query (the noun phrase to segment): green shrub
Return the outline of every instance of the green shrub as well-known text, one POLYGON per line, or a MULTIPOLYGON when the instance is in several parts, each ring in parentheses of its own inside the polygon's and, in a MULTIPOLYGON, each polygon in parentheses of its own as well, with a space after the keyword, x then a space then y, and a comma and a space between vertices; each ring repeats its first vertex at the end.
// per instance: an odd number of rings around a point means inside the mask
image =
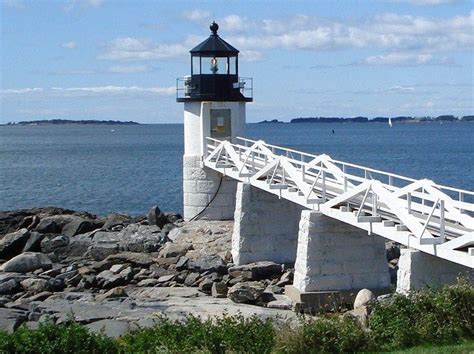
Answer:
POLYGON ((277 337, 276 352, 287 353, 320 353, 353 352, 367 350, 369 346, 369 342, 367 334, 363 331, 356 321, 351 318, 342 318, 338 316, 328 316, 323 318, 317 318, 313 320, 303 320, 300 328, 293 329, 280 330, 277 337))
POLYGON ((77 323, 71 323, 56 325, 50 323, 40 324, 38 330, 32 330, 22 326, 13 333, 9 334, 0 332, 0 353, 26 353, 30 354, 41 353, 55 354, 70 353, 118 353, 118 348, 116 342, 112 339, 108 338, 101 334, 93 334, 88 332, 87 328, 77 323))
POLYGON ((474 338, 473 326, 474 322, 473 312, 474 304, 474 289, 468 280, 460 280, 456 285, 444 287, 437 291, 427 289, 412 293, 408 296, 396 295, 388 301, 376 304, 369 320, 369 324, 372 339, 377 347, 384 349, 404 348, 417 345, 430 343, 435 344, 443 344, 454 343, 461 339, 470 339, 474 338))
POLYGON ((269 353, 274 345, 274 329, 271 321, 260 320, 256 317, 246 318, 242 316, 225 316, 210 320, 203 320, 197 317, 189 316, 183 321, 172 321, 163 317, 158 318, 156 324, 150 328, 144 328, 128 334, 121 339, 121 345, 124 352, 131 353, 179 352, 180 353, 202 351, 216 353, 234 352, 269 353))

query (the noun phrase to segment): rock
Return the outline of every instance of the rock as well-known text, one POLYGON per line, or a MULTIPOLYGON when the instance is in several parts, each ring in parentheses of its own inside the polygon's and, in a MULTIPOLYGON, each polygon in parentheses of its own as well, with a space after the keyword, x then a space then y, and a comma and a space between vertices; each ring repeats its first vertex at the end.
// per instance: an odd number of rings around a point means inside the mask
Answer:
POLYGON ((168 237, 167 236, 171 230, 173 230, 177 226, 171 223, 167 223, 169 224, 166 224, 162 227, 161 232, 164 237, 168 237))
POLYGON ((243 265, 230 267, 228 271, 230 276, 235 277, 241 277, 247 280, 255 280, 266 279, 270 278, 275 275, 280 275, 282 271, 282 266, 273 262, 267 261, 260 261, 262 262, 257 262, 243 265))
POLYGON ((69 244, 69 240, 68 236, 61 235, 51 238, 44 238, 41 242, 41 249, 43 253, 49 253, 53 252, 59 248, 65 247, 69 244))
POLYGON ((158 278, 158 282, 160 283, 164 283, 170 281, 172 281, 176 276, 176 274, 172 274, 168 275, 165 275, 158 278))
POLYGON ((181 256, 176 264, 176 269, 179 271, 183 270, 187 268, 187 263, 189 259, 187 257, 183 256, 182 257, 181 256))
POLYGON ((204 278, 199 284, 198 287, 199 291, 200 291, 207 294, 211 294, 212 288, 212 286, 214 282, 208 278, 204 278))
POLYGON ((64 279, 60 278, 52 278, 48 280, 49 285, 49 289, 56 292, 63 291, 66 285, 64 279))
POLYGON ((145 279, 138 282, 137 286, 144 287, 152 287, 158 285, 156 284, 160 284, 160 281, 157 279, 145 279))
POLYGON ((13 309, 0 308, 0 331, 4 331, 10 333, 17 329, 24 321, 26 321, 27 317, 25 312, 13 309))
POLYGON ((123 263, 130 263, 137 266, 149 266, 154 263, 156 259, 151 255, 146 253, 124 252, 120 252, 122 253, 115 254, 108 256, 105 260, 112 264, 123 263))
POLYGON ((179 257, 184 256, 187 252, 188 251, 193 249, 193 248, 192 244, 176 244, 168 241, 160 251, 159 253, 160 257, 168 258, 173 257, 179 257))
POLYGON ((10 259, 21 252, 27 241, 30 236, 30 232, 25 228, 20 230, 12 233, 7 234, 0 239, 0 259, 10 259))
POLYGON ((101 302, 108 299, 117 298, 124 298, 129 296, 123 287, 116 287, 114 288, 109 290, 103 294, 96 295, 96 300, 101 302))
POLYGON ((62 228, 62 232, 65 236, 72 237, 79 234, 83 234, 97 229, 101 227, 103 223, 97 220, 93 220, 85 219, 79 217, 75 217, 62 228))
POLYGON ((116 226, 125 226, 131 223, 132 221, 131 217, 129 215, 125 214, 113 213, 115 214, 111 214, 106 217, 105 222, 102 228, 108 230, 110 230, 116 226))
POLYGON ((361 289, 358 293, 355 299, 354 304, 354 309, 356 309, 360 307, 365 306, 371 301, 375 300, 375 297, 371 290, 365 289, 361 289))
POLYGON ((125 279, 121 276, 113 273, 107 270, 100 272, 96 277, 96 282, 98 286, 105 289, 109 289, 117 286, 122 285, 125 283, 125 279))
POLYGON ((292 306, 290 299, 289 300, 286 296, 283 298, 280 297, 275 300, 268 302, 266 307, 269 308, 284 310, 290 310, 292 306))
POLYGON ((40 233, 60 233, 62 229, 62 225, 61 224, 57 222, 57 218, 55 217, 48 217, 41 220, 40 221, 36 227, 35 230, 40 233))
POLYGON ((129 266, 126 264, 114 264, 110 269, 111 272, 115 274, 117 274, 121 272, 129 266))
POLYGON ((41 241, 43 240, 44 236, 44 235, 38 232, 34 231, 35 232, 31 232, 29 237, 27 241, 22 250, 22 254, 24 252, 40 252, 41 250, 41 241))
POLYGON ((129 323, 127 321, 106 319, 91 323, 85 326, 90 332, 99 334, 100 333, 112 338, 117 338, 129 332, 131 328, 129 323))
POLYGON ((178 213, 172 212, 166 212, 165 215, 168 221, 168 223, 173 223, 178 222, 182 220, 182 215, 178 213))
POLYGON ((53 295, 53 293, 49 291, 43 291, 41 292, 36 294, 28 298, 28 302, 39 301, 43 301, 53 295))
POLYGON ((242 282, 236 284, 229 288, 227 296, 230 299, 234 302, 239 303, 254 303, 263 293, 265 289, 260 282, 242 282))
POLYGON ((155 225, 161 228, 166 224, 168 223, 168 220, 166 216, 158 207, 159 206, 153 206, 150 210, 147 216, 147 218, 149 225, 155 225))
POLYGON ((41 269, 46 270, 52 268, 52 263, 50 259, 47 255, 40 253, 29 252, 25 252, 11 259, 2 265, 0 269, 6 272, 11 272, 24 273, 31 272, 37 269, 41 269))
POLYGON ((199 273, 191 273, 187 275, 184 281, 184 284, 187 286, 193 286, 194 283, 199 279, 200 275, 199 273))
POLYGON ((188 263, 188 269, 192 271, 196 271, 201 273, 207 271, 212 272, 216 272, 224 274, 228 271, 225 263, 220 256, 216 255, 208 255, 202 257, 198 259, 190 260, 188 263))
POLYGON ((345 313, 344 313, 343 317, 350 317, 355 319, 361 325, 362 329, 367 330, 368 328, 368 318, 369 314, 367 306, 360 306, 358 307, 345 313))
POLYGON ((117 235, 118 242, 120 249, 132 252, 154 252, 159 250, 166 240, 166 237, 162 235, 160 228, 155 225, 148 225, 130 224, 119 232, 117 235))
POLYGON ((19 283, 16 279, 12 278, 11 279, 5 280, 0 282, 0 295, 11 295, 21 291, 21 288, 19 283))
POLYGON ((180 228, 174 228, 168 232, 167 237, 169 239, 173 242, 175 242, 180 234, 180 228))
POLYGON ((48 280, 39 278, 30 278, 24 280, 20 283, 24 290, 28 292, 34 293, 38 293, 49 290, 49 284, 48 280))
POLYGON ((211 289, 211 293, 214 298, 223 298, 227 297, 228 288, 225 283, 221 282, 214 282, 211 289))
POLYGON ((112 255, 119 253, 120 249, 118 244, 97 243, 99 244, 94 244, 89 247, 88 249, 88 253, 93 260, 99 261, 103 260, 112 255))

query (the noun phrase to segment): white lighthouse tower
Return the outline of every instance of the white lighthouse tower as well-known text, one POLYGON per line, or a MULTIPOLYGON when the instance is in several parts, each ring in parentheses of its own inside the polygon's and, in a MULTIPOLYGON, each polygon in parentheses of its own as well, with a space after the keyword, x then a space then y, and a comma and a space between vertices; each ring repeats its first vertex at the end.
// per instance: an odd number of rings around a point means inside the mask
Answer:
POLYGON ((236 137, 245 135, 246 119, 245 103, 252 102, 253 98, 244 96, 244 92, 252 90, 245 87, 245 82, 252 82, 249 78, 244 79, 239 78, 238 67, 238 50, 222 39, 217 33, 219 27, 214 21, 210 26, 211 34, 208 38, 191 50, 191 75, 177 80, 177 102, 184 102, 184 138, 185 146, 183 160, 183 211, 185 220, 196 219, 223 220, 233 219, 235 206, 235 195, 237 182, 229 179, 217 172, 209 169, 203 165, 203 158, 206 152, 207 142, 206 138, 234 141, 236 137))

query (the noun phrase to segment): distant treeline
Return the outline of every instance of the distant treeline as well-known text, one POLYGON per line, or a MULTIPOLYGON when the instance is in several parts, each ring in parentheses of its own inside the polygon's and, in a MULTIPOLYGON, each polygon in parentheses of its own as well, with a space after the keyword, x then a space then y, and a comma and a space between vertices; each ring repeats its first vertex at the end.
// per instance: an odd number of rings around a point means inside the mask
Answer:
MULTIPOLYGON (((350 122, 363 123, 382 122, 387 123, 389 119, 388 117, 376 117, 372 119, 366 117, 362 117, 357 117, 352 118, 334 117, 319 117, 297 118, 291 119, 290 123, 337 123, 350 122)), ((420 117, 402 116, 390 118, 392 122, 428 122, 432 121, 436 122, 443 121, 474 121, 474 115, 465 116, 461 117, 456 117, 452 115, 443 115, 436 117, 420 117)))
POLYGON ((138 125, 139 123, 131 121, 126 121, 104 120, 77 120, 55 119, 49 120, 42 120, 26 121, 16 122, 18 123, 10 122, 6 125, 63 125, 67 124, 74 125, 72 124, 89 125, 98 125, 96 124, 103 125, 138 125))

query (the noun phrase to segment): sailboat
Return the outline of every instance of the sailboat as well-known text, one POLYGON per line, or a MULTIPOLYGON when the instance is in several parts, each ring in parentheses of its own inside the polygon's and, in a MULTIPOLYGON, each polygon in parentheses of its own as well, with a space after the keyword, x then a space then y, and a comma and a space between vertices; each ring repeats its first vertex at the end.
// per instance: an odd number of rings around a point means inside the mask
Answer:
POLYGON ((388 118, 388 123, 390 127, 394 127, 393 126, 391 118, 388 118))

